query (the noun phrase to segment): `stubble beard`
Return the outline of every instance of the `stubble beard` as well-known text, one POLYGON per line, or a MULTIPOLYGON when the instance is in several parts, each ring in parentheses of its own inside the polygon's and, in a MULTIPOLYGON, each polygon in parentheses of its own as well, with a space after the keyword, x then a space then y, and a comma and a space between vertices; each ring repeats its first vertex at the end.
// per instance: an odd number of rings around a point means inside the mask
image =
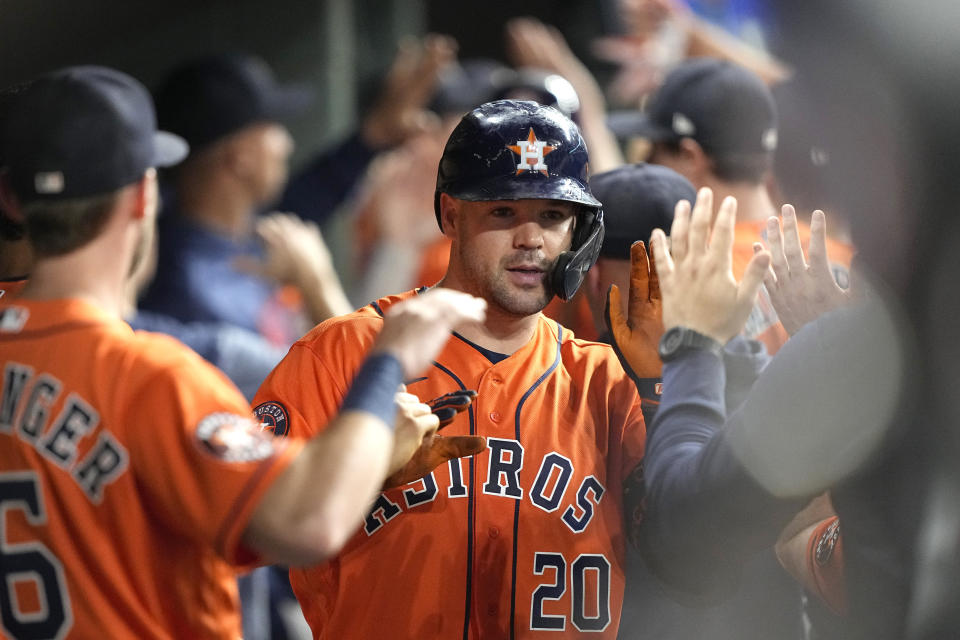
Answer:
POLYGON ((545 273, 543 282, 538 287, 524 288, 518 287, 509 282, 506 264, 510 258, 503 258, 492 273, 486 273, 474 267, 468 256, 461 255, 461 261, 464 266, 467 281, 472 283, 476 289, 473 294, 483 298, 505 314, 519 318, 527 317, 538 313, 544 309, 554 296, 547 286, 549 273, 545 273))

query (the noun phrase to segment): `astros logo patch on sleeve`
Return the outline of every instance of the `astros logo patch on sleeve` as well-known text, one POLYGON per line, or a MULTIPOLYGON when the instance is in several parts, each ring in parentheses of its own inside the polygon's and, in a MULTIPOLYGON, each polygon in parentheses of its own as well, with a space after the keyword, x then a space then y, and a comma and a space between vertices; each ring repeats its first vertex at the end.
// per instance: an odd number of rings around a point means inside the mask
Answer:
POLYGON ((225 412, 218 412, 207 416, 200 421, 196 429, 196 437, 202 451, 227 462, 248 462, 268 458, 276 452, 275 443, 270 434, 263 432, 258 424, 248 417, 225 412))
POLYGON ((538 171, 548 177, 548 168, 545 162, 545 156, 554 151, 556 147, 547 145, 545 141, 538 140, 532 128, 530 128, 527 140, 518 140, 515 145, 507 145, 507 148, 519 155, 519 161, 517 165, 517 175, 527 171, 531 172, 538 171))
POLYGON ((289 430, 289 423, 287 411, 283 405, 276 402, 269 401, 260 404, 254 410, 254 414, 259 421, 260 430, 272 432, 274 436, 286 436, 289 430))

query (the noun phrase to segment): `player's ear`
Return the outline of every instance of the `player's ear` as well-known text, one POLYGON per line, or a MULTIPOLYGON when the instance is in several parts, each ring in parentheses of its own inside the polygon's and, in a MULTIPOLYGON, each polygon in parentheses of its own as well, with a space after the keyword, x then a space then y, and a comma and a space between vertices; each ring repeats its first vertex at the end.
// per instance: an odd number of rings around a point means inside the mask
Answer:
POLYGON ((447 236, 451 238, 455 238, 456 220, 458 212, 457 200, 445 193, 440 194, 440 216, 442 227, 442 232, 447 236))
POLYGON ((139 219, 155 215, 158 204, 158 190, 156 169, 152 168, 148 168, 134 188, 134 218, 139 219))
POLYGON ((690 180, 696 184, 702 184, 707 175, 711 172, 712 167, 712 163, 709 157, 700 144, 695 140, 691 138, 684 138, 678 143, 680 159, 687 170, 682 173, 691 177, 690 180))

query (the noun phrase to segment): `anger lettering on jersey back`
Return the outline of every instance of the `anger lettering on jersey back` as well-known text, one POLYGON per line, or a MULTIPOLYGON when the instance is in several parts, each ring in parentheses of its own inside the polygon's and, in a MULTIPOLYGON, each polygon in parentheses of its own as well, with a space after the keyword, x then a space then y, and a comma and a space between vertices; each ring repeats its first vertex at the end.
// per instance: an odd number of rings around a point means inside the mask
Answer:
POLYGON ((51 420, 50 411, 62 393, 63 385, 56 377, 46 373, 34 371, 32 367, 15 362, 7 362, 3 374, 2 386, 0 390, 0 432, 17 437, 29 444, 42 456, 70 474, 90 500, 97 505, 101 502, 105 486, 119 477, 127 469, 128 457, 126 450, 109 431, 102 429, 97 433, 99 416, 93 405, 75 392, 68 393, 59 414, 51 420), (83 458, 78 459, 79 442, 95 435, 97 440, 83 458))

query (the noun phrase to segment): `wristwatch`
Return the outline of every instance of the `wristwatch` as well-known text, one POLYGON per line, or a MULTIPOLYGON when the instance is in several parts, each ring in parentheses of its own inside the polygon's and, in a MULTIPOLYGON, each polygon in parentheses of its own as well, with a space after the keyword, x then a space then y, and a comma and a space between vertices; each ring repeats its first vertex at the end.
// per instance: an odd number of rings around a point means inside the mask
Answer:
POLYGON ((722 351, 723 345, 715 339, 689 328, 681 326, 674 326, 666 331, 661 338, 658 348, 659 356, 664 363, 676 358, 685 351, 696 350, 706 350, 718 354, 722 351))

